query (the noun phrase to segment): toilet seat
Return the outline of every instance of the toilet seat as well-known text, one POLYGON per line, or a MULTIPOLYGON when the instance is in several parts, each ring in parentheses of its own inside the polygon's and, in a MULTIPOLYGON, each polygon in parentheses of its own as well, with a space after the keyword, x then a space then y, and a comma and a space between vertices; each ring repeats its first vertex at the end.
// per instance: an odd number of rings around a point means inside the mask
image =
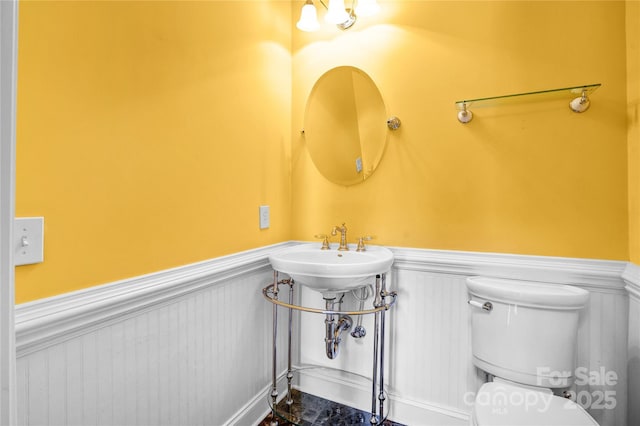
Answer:
POLYGON ((492 382, 483 384, 476 395, 472 416, 472 424, 478 426, 538 426, 542 425, 549 426, 598 426, 598 424, 582 407, 571 400, 543 392, 502 382, 492 382))

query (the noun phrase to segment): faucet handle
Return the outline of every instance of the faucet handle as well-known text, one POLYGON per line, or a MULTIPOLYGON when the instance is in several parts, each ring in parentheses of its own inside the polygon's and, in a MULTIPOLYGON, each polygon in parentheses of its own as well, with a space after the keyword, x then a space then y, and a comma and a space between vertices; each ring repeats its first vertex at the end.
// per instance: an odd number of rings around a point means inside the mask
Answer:
POLYGON ((356 251, 360 252, 365 251, 366 251, 366 247, 364 243, 366 241, 370 241, 375 238, 375 236, 371 236, 367 235, 368 236, 363 236, 359 238, 358 237, 358 242, 356 251))
POLYGON ((313 237, 320 239, 323 239, 321 250, 328 250, 330 249, 329 240, 329 235, 325 234, 317 234, 313 237))

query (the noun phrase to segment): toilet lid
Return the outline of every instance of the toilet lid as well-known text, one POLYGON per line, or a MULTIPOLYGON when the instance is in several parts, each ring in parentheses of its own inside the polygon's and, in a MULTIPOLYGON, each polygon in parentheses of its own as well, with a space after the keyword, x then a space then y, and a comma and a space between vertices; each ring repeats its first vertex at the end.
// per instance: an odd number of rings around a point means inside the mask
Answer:
POLYGON ((473 413, 474 424, 481 426, 487 425, 498 426, 598 426, 597 422, 580 406, 571 400, 534 390, 523 388, 505 383, 491 382, 483 385, 476 395, 473 413))

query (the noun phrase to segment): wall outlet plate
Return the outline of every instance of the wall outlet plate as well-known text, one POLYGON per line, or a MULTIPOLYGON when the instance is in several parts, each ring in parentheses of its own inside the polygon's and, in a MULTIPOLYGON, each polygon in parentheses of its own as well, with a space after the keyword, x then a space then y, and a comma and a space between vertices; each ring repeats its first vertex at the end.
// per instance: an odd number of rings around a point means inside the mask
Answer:
POLYGON ((29 217, 27 218, 15 218, 14 223, 14 264, 17 266, 43 262, 43 253, 44 221, 44 217, 29 217))
POLYGON ((270 224, 270 209, 268 205, 264 205, 259 207, 259 225, 260 229, 265 229, 269 228, 270 224))

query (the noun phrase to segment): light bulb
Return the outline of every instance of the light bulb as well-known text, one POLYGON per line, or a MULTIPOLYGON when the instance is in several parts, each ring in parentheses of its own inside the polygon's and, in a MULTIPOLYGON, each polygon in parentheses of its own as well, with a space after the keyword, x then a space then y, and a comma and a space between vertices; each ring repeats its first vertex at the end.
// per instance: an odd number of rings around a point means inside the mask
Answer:
POLYGON ((350 19, 349 15, 345 9, 344 0, 330 0, 329 3, 328 10, 325 16, 325 21, 332 24, 340 24, 345 22, 350 19))
POLYGON ((318 30, 320 27, 317 17, 317 12, 312 0, 307 0, 301 11, 300 18, 296 25, 297 28, 303 31, 310 32, 318 30))

